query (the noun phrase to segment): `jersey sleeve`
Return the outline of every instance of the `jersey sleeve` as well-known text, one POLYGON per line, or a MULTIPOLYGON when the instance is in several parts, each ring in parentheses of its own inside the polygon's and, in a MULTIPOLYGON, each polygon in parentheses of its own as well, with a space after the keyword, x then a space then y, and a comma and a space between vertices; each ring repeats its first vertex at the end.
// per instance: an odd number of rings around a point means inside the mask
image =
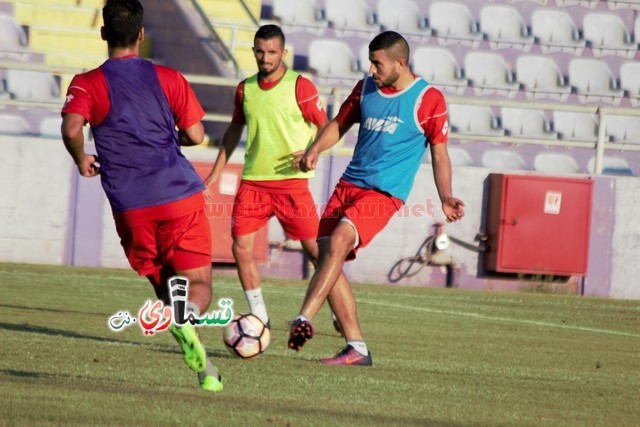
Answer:
POLYGON ((63 115, 70 113, 78 114, 84 117, 86 122, 90 122, 92 118, 92 98, 89 91, 89 85, 85 76, 83 75, 76 75, 72 80, 67 90, 65 102, 60 113, 63 115))
POLYGON ((234 97, 234 109, 231 121, 236 124, 242 125, 246 125, 246 119, 243 108, 244 85, 246 80, 239 83, 236 89, 234 97))
POLYGON ((360 121, 361 115, 361 109, 360 102, 363 86, 363 80, 360 80, 356 85, 347 99, 346 99, 341 106, 336 119, 339 124, 343 126, 350 126, 360 121))
POLYGON ((178 128, 182 130, 187 129, 201 120, 205 114, 191 87, 184 76, 178 71, 168 67, 156 65, 156 68, 159 80, 170 107, 174 114, 175 121, 178 128))
POLYGON ((438 89, 431 87, 424 94, 418 112, 419 121, 425 133, 426 138, 429 143, 433 145, 447 142, 449 129, 448 124, 447 106, 443 95, 438 89))
POLYGON ((302 114, 306 121, 314 124, 318 127, 322 127, 327 121, 327 115, 320 100, 318 92, 313 83, 308 79, 302 76, 299 76, 296 83, 296 98, 302 114))

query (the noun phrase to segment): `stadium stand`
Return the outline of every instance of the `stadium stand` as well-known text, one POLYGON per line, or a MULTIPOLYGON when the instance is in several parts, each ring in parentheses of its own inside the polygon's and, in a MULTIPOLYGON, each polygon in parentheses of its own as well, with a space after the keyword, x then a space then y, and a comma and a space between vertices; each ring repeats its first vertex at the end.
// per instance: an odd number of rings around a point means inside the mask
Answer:
POLYGON ((555 139, 558 137, 557 133, 552 131, 550 122, 543 111, 539 110, 518 108, 502 108, 501 116, 503 126, 507 135, 514 137, 544 139, 555 139))
POLYGON ((560 139, 568 141, 575 141, 596 142, 598 137, 598 120, 597 115, 586 113, 559 111, 553 111, 553 117, 554 129, 558 134, 560 139))
POLYGON ((499 127, 497 118, 490 107, 483 106, 465 105, 451 103, 448 107, 449 118, 449 122, 452 132, 462 135, 477 135, 500 136, 505 134, 505 130, 499 127))
POLYGON ((552 174, 556 174, 560 173, 563 174, 580 173, 580 167, 574 158, 568 154, 558 153, 539 153, 534 159, 534 170, 541 172, 552 174))
POLYGON ((36 71, 10 69, 6 71, 6 91, 14 98, 24 100, 51 101, 56 101, 60 96, 60 86, 51 73, 36 71))
POLYGON ((610 137, 613 142, 640 144, 640 120, 637 116, 633 116, 609 114, 607 115, 606 130, 606 134, 610 137))
POLYGON ((298 30, 310 32, 319 35, 323 34, 328 26, 328 22, 323 20, 322 11, 314 0, 274 0, 273 7, 273 16, 283 24, 283 28, 292 31, 298 30))
POLYGON ((344 85, 351 86, 363 76, 358 70, 358 63, 356 58, 348 44, 339 40, 318 39, 313 41, 309 45, 309 65, 310 69, 318 79, 321 84, 326 85, 344 85))

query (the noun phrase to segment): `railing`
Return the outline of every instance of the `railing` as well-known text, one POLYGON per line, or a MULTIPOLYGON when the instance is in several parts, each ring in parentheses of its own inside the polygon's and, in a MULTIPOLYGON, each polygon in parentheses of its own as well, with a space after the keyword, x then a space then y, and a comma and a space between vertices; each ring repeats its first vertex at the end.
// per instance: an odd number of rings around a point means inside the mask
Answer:
MULTIPOLYGON (((605 106, 593 106, 570 104, 516 101, 504 99, 487 99, 475 97, 446 96, 447 103, 496 107, 508 107, 541 110, 564 111, 597 114, 599 118, 597 143, 585 142, 514 137, 506 136, 490 136, 478 134, 459 134, 451 131, 450 138, 456 140, 470 140, 521 145, 532 144, 557 147, 594 149, 595 155, 594 175, 602 174, 604 153, 606 149, 624 151, 640 151, 640 144, 626 144, 609 142, 606 137, 606 127, 607 115, 613 113, 640 117, 640 109, 605 106)), ((58 67, 41 64, 0 61, 0 69, 14 68, 19 69, 50 72, 55 75, 71 75, 85 71, 80 69, 68 67, 58 67)), ((186 74, 186 79, 193 84, 235 87, 239 80, 222 77, 186 74)), ((62 99, 58 102, 33 101, 10 99, 0 99, 0 105, 23 107, 36 107, 59 111, 62 104, 62 99)), ((335 112, 352 88, 340 88, 318 87, 320 94, 328 99, 329 104, 335 112)), ((231 115, 225 114, 206 114, 203 120, 213 122, 227 122, 231 121, 231 115)), ((343 148, 333 152, 343 154, 349 154, 353 149, 343 148)))

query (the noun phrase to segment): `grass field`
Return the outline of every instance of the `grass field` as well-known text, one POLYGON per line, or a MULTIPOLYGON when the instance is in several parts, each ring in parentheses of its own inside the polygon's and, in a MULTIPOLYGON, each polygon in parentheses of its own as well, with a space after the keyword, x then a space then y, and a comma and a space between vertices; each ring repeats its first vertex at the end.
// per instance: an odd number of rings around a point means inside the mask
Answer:
MULTIPOLYGON (((222 373, 226 389, 216 395, 199 390, 194 374, 184 365, 177 346, 167 332, 146 338, 137 326, 115 333, 106 326, 110 316, 120 310, 136 313, 152 293, 145 281, 130 271, 9 264, 0 264, 0 425, 230 425, 304 425, 575 426, 640 426, 640 301, 622 301, 570 296, 374 286, 355 286, 360 318, 374 361, 373 368, 329 367, 318 364, 316 359, 335 353, 344 343, 331 326, 327 310, 320 313, 316 321, 317 336, 299 354, 286 349, 286 321, 295 316, 307 284, 301 281, 265 281, 264 292, 273 327, 271 345, 267 353, 252 362, 233 358, 223 347, 220 328, 204 328, 203 335, 210 354, 222 373)), ((234 299, 236 313, 247 309, 235 276, 217 276, 214 285, 215 301, 223 296, 234 299)))

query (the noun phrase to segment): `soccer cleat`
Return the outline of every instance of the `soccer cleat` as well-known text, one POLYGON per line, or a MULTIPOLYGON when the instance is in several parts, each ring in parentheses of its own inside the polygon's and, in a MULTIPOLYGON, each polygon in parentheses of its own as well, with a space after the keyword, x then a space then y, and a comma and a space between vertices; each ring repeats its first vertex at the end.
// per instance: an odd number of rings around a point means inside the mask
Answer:
POLYGON ((185 362, 190 369, 197 373, 203 372, 205 369, 207 361, 206 352, 199 338, 196 330, 194 326, 188 323, 180 327, 172 324, 168 329, 181 346, 185 356, 185 362))
POLYGON ((288 342, 288 347, 293 350, 300 351, 306 342, 313 337, 315 330, 313 326, 310 321, 296 319, 290 323, 290 336, 288 342))
POLYGON ((221 377, 217 370, 209 360, 205 371, 198 373, 198 377, 200 384, 200 388, 207 391, 211 391, 215 392, 223 390, 223 385, 221 377))
POLYGON ((321 359, 320 362, 327 365, 341 365, 364 366, 372 366, 372 356, 370 352, 365 356, 361 355, 355 348, 349 345, 338 353, 334 357, 321 359))

